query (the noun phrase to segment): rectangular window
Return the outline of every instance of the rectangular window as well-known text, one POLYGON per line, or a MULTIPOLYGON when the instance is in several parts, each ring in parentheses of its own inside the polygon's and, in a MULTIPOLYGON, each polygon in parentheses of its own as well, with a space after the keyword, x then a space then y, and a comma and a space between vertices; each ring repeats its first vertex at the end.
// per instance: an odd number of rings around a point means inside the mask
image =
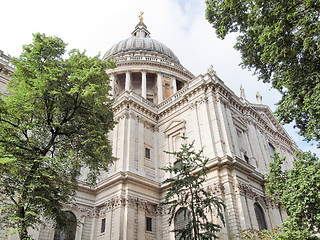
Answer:
POLYGON ((101 222, 101 233, 104 233, 105 231, 106 224, 106 220, 104 217, 101 222))
POLYGON ((152 231, 152 218, 148 217, 146 217, 146 231, 152 231))
POLYGON ((150 149, 149 148, 145 148, 145 158, 150 159, 150 149))

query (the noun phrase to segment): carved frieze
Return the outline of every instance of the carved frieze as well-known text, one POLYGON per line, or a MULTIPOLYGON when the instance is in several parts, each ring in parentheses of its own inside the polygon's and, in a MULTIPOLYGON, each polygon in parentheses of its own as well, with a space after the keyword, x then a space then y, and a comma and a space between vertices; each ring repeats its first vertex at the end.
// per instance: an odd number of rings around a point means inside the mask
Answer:
POLYGON ((248 184, 237 182, 235 186, 235 190, 236 194, 241 194, 239 195, 245 196, 251 199, 255 202, 257 202, 263 205, 264 207, 269 208, 273 208, 278 207, 277 203, 269 196, 265 194, 260 194, 253 191, 252 187, 248 184))
POLYGON ((147 200, 140 198, 132 196, 117 196, 107 200, 105 203, 95 208, 91 209, 92 214, 96 215, 97 216, 104 216, 108 211, 121 207, 128 207, 140 210, 147 211, 148 213, 157 214, 161 214, 163 210, 162 208, 163 207, 158 204, 152 204, 147 201, 147 200))
POLYGON ((223 184, 218 182, 216 183, 215 183, 207 187, 207 190, 213 194, 214 195, 220 195, 224 194, 225 188, 223 184))
POLYGON ((242 183, 238 181, 237 182, 235 186, 235 190, 236 194, 239 194, 243 196, 247 196, 249 198, 253 199, 255 195, 255 194, 252 189, 252 187, 248 184, 242 183))
POLYGON ((90 217, 88 216, 93 216, 94 212, 94 208, 89 206, 78 205, 78 209, 79 209, 82 215, 83 216, 85 216, 90 217))
POLYGON ((189 109, 194 109, 198 107, 200 105, 204 103, 208 102, 208 97, 206 96, 204 96, 200 98, 199 99, 194 101, 190 103, 189 104, 189 109))

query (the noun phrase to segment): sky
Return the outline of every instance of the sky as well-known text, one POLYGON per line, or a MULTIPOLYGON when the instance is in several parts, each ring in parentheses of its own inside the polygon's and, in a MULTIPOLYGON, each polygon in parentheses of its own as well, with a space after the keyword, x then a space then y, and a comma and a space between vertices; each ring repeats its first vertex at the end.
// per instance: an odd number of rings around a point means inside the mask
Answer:
MULTIPOLYGON (((57 0, 53 1, 45 0, 11 0, 1 2, 1 11, 0 50, 12 56, 19 56, 22 50, 22 46, 32 42, 32 34, 37 32, 44 33, 48 36, 55 36, 59 37, 68 44, 68 50, 75 48, 84 51, 90 56, 103 55, 108 49, 121 40, 130 37, 135 25, 139 22, 138 17, 141 11, 143 12, 144 22, 147 26, 152 38, 163 43, 172 50, 179 59, 181 64, 196 76, 207 72, 207 68, 212 64, 217 74, 229 88, 239 95, 239 86, 242 85, 245 90, 246 97, 249 102, 256 103, 255 95, 258 90, 262 96, 262 103, 268 105, 274 112, 276 102, 280 100, 281 95, 267 84, 258 81, 256 76, 251 72, 240 67, 241 58, 240 53, 233 48, 236 40, 236 34, 229 35, 223 40, 217 38, 214 30, 205 18, 205 0, 100 0, 57 0)), ((306 142, 297 133, 292 124, 284 127, 302 151, 310 150, 320 155, 320 150, 306 142)))

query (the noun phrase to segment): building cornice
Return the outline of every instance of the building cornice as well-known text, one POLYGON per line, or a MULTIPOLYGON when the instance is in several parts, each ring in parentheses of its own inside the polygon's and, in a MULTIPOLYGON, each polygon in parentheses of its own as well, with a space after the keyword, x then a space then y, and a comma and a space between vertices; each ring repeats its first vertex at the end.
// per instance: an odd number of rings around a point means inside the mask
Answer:
POLYGON ((180 63, 172 61, 170 58, 158 53, 140 50, 139 51, 133 50, 135 51, 128 51, 121 53, 119 53, 109 58, 117 63, 117 68, 112 71, 117 71, 117 69, 123 67, 123 66, 128 67, 129 65, 131 69, 135 65, 143 65, 148 66, 149 69, 151 67, 149 66, 154 66, 158 68, 163 67, 170 70, 180 74, 189 80, 193 79, 194 75, 180 64, 180 63))

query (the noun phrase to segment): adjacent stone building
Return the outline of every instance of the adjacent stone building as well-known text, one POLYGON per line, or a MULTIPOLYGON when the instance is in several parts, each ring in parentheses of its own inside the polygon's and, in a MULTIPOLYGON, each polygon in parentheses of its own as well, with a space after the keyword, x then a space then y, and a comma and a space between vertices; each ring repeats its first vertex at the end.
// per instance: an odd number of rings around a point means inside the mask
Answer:
MULTIPOLYGON (((274 150, 287 157, 285 165, 290 168, 297 146, 274 117, 269 107, 261 103, 261 95, 257 93, 257 103, 251 103, 246 100, 244 90, 240 87, 240 97, 231 91, 216 74, 211 66, 205 74, 195 76, 182 66, 176 55, 164 44, 152 38, 141 17, 130 38, 120 41, 104 54, 103 59, 114 59, 118 67, 107 71, 112 80, 114 103, 114 113, 117 124, 110 135, 113 148, 113 155, 119 159, 107 173, 103 173, 96 188, 90 188, 81 183, 75 202, 66 206, 66 211, 75 218, 78 224, 74 229, 72 239, 83 240, 122 239, 173 240, 176 236, 170 231, 183 222, 178 213, 173 225, 169 226, 166 212, 161 205, 167 188, 161 183, 170 175, 159 168, 175 164, 175 159, 163 151, 177 151, 182 143, 181 135, 185 134, 191 140, 195 140, 196 149, 204 148, 204 155, 211 159, 208 165, 210 169, 206 184, 212 191, 223 199, 226 205, 225 218, 227 222, 220 235, 222 239, 233 239, 232 235, 249 228, 261 229, 266 228, 270 229, 281 224, 286 216, 285 212, 274 203, 264 192, 265 176, 274 150)), ((63 233, 47 224, 34 233, 35 240, 58 240, 67 239, 63 233)), ((218 221, 214 215, 212 221, 218 221)))
POLYGON ((13 73, 14 69, 10 62, 10 57, 4 54, 2 50, 0 50, 0 97, 2 93, 3 94, 6 94, 7 83, 9 82, 11 78, 11 74, 13 73))

